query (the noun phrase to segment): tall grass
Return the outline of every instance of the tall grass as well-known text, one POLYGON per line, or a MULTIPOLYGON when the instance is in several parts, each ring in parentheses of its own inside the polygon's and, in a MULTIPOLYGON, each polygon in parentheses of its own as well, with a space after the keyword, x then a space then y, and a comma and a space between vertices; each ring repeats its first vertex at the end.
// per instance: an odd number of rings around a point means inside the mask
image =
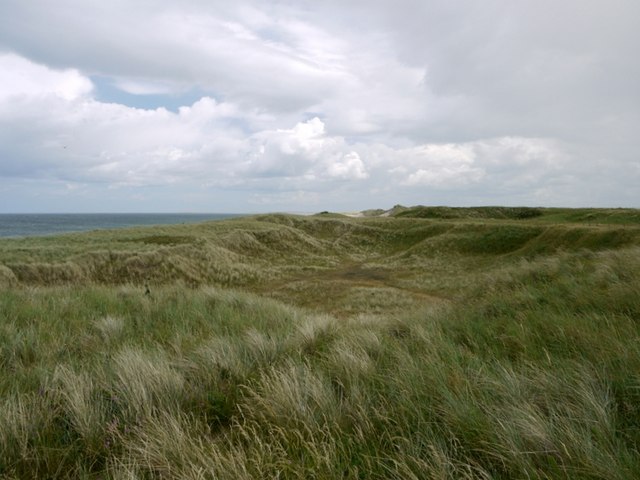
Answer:
POLYGON ((337 319, 324 315, 309 314, 252 296, 209 289, 159 291, 151 301, 140 294, 123 304, 120 293, 107 288, 14 290, 1 293, 4 336, 14 338, 13 347, 4 347, 3 404, 0 417, 3 473, 8 476, 73 477, 101 474, 134 478, 554 478, 631 478, 640 472, 638 395, 640 363, 637 316, 640 311, 640 255, 635 251, 567 254, 504 268, 462 304, 402 316, 337 319), (14 325, 29 326, 35 333, 21 336, 14 325), (16 354, 17 343, 32 355, 16 354), (100 303, 104 310, 96 314, 91 306, 100 303))
MULTIPOLYGON (((640 250, 636 247, 613 250, 569 249, 548 255, 526 253, 530 239, 518 250, 462 253, 456 245, 448 252, 452 262, 469 262, 471 275, 452 267, 448 301, 433 302, 426 293, 402 286, 422 284, 425 277, 397 278, 393 269, 409 259, 388 245, 377 248, 368 268, 341 266, 332 273, 310 271, 314 282, 335 282, 346 287, 340 301, 313 302, 314 310, 303 310, 262 296, 218 287, 152 284, 150 296, 138 285, 11 286, 0 291, 0 475, 7 478, 283 478, 508 479, 512 478, 623 479, 640 477, 640 250), (330 313, 336 305, 349 305, 337 316, 330 313)), ((413 230, 401 241, 414 257, 434 239, 431 231, 419 239, 420 224, 410 219, 397 221, 413 230)), ((314 227, 329 238, 334 230, 358 238, 360 230, 329 223, 314 227)), ((378 239, 402 237, 385 223, 378 239)), ((433 260, 426 254, 413 260, 423 266, 433 260)), ((290 217, 259 220, 273 225, 290 217)), ((307 282, 296 268, 296 282, 307 282)), ((362 254, 366 241, 353 248, 362 254)))

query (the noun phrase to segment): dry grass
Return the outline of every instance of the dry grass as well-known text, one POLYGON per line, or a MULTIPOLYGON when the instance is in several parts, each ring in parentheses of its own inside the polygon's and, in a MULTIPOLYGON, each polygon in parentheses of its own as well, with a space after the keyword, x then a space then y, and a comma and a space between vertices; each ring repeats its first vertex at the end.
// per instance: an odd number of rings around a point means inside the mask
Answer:
POLYGON ((640 476, 640 341, 640 253, 633 225, 621 240, 612 240, 620 227, 549 226, 492 222, 416 219, 295 217, 275 215, 221 224, 82 235, 27 241, 24 248, 12 241, 0 242, 0 261, 18 279, 0 288, 0 475, 7 478, 347 478, 443 479, 514 478, 626 479, 640 476), (105 246, 118 240, 123 248, 109 253, 105 246), (150 282, 151 296, 142 287, 145 278, 150 282), (485 245, 468 247, 474 238, 485 245), (62 252, 45 251, 62 244, 62 252))

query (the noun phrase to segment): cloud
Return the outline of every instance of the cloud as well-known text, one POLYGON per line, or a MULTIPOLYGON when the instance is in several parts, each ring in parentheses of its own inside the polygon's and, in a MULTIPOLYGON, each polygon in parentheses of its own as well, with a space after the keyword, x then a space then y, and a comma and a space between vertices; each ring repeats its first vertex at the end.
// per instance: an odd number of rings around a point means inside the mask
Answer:
MULTIPOLYGON (((11 58, 26 72, 36 71, 43 84, 6 88, 0 100, 0 124, 2 144, 0 148, 0 171, 5 176, 50 178, 76 181, 108 183, 112 185, 149 185, 168 184, 191 179, 200 175, 211 175, 228 170, 226 161, 237 154, 238 146, 244 142, 243 128, 234 125, 234 120, 251 121, 251 113, 239 114, 237 107, 205 97, 188 107, 182 107, 176 114, 161 108, 153 110, 136 109, 117 104, 101 103, 86 95, 91 91, 89 81, 76 72, 58 71, 24 61, 18 62, 11 58)), ((13 68, 14 75, 19 76, 20 70, 13 68)))
POLYGON ((440 145, 434 144, 403 151, 407 158, 398 171, 407 171, 407 165, 413 166, 414 168, 400 184, 411 186, 438 186, 455 184, 462 185, 472 182, 478 182, 485 174, 483 169, 475 165, 476 156, 473 148, 467 145, 460 145, 448 144, 440 145))
POLYGON ((607 3, 575 0, 556 2, 550 0, 517 2, 503 0, 448 2, 439 0, 426 2, 416 0, 403 2, 404 9, 379 2, 376 9, 356 1, 357 13, 388 33, 394 52, 406 65, 425 68, 424 85, 435 102, 432 120, 445 126, 436 130, 441 140, 458 138, 462 135, 494 137, 500 135, 523 136, 580 136, 580 141, 588 141, 598 132, 599 119, 608 114, 624 115, 630 111, 637 112, 640 94, 634 86, 640 81, 640 63, 633 58, 633 46, 640 41, 640 33, 631 20, 640 14, 640 4, 622 0, 607 3))
POLYGON ((319 179, 327 176, 338 179, 360 180, 368 177, 365 165, 357 152, 349 150, 349 146, 342 136, 327 136, 324 123, 317 116, 305 122, 300 122, 290 129, 268 130, 256 133, 251 140, 253 147, 253 152, 245 167, 245 173, 250 176, 264 176, 303 177, 307 179, 319 179))
POLYGON ((173 85, 159 82, 141 81, 127 78, 121 79, 116 78, 114 84, 117 88, 124 92, 135 95, 164 95, 173 93, 174 87, 173 85))
POLYGON ((14 76, 36 72, 43 81, 39 84, 15 87, 11 83, 0 98, 0 124, 4 137, 0 170, 5 176, 49 178, 73 182, 105 183, 114 187, 165 185, 194 180, 211 185, 237 185, 243 183, 242 178, 263 177, 311 178, 328 176, 344 179, 361 179, 367 176, 364 165, 357 153, 348 151, 344 138, 327 136, 323 122, 317 117, 288 129, 260 130, 251 135, 246 135, 245 126, 264 121, 258 113, 242 111, 235 105, 204 97, 190 106, 181 106, 176 114, 162 108, 151 110, 139 109, 117 104, 99 102, 90 97, 91 82, 76 71, 54 70, 11 55, 8 61, 0 56, 0 63, 11 64, 14 76))
POLYGON ((357 152, 351 151, 345 155, 339 160, 329 165, 327 171, 330 176, 343 179, 366 179, 369 175, 363 162, 357 152))
POLYGON ((230 7, 220 2, 186 2, 180 7, 170 2, 160 2, 152 7, 145 3, 114 2, 107 4, 63 0, 55 5, 42 1, 35 16, 33 7, 16 2, 0 7, 0 42, 11 46, 23 55, 57 66, 76 65, 87 73, 118 78, 117 83, 128 92, 148 91, 148 85, 180 91, 187 85, 195 85, 205 90, 232 97, 236 103, 264 107, 278 111, 287 111, 315 103, 330 93, 334 85, 344 74, 340 65, 341 52, 338 39, 289 13, 285 6, 276 9, 281 17, 270 16, 250 5, 230 7))
POLYGON ((0 77, 0 102, 5 103, 12 100, 19 100, 24 97, 43 97, 52 96, 69 101, 86 96, 92 92, 93 88, 92 82, 75 69, 52 70, 12 53, 0 53, 0 69, 3 73, 0 77))
POLYGON ((195 209, 209 209, 208 198, 238 206, 328 203, 322 209, 369 207, 373 197, 392 203, 516 203, 639 206, 636 136, 640 125, 640 63, 635 52, 640 36, 634 22, 640 13, 640 5, 626 0, 607 2, 569 0, 565 2, 489 0, 485 2, 432 0, 326 2, 233 2, 190 0, 183 2, 78 2, 73 0, 22 2, 11 0, 0 3, 0 190, 15 192, 9 182, 33 182, 38 193, 58 191, 71 198, 98 192, 109 202, 109 192, 138 188, 157 189, 156 200, 166 195, 166 205, 191 197, 195 209))

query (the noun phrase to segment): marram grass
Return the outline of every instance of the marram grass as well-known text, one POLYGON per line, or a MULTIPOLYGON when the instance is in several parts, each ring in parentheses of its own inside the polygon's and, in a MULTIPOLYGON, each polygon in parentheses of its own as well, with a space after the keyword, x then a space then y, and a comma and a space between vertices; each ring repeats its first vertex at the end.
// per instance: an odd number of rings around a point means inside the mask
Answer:
MULTIPOLYGON (((337 283, 346 291, 338 300, 315 295, 304 310, 284 303, 287 290, 281 283, 276 300, 265 297, 266 285, 247 284, 248 293, 213 284, 153 283, 150 296, 136 283, 30 285, 18 277, 0 291, 0 474, 3 478, 254 479, 271 478, 432 479, 628 479, 640 477, 640 254, 638 247, 554 249, 551 253, 536 253, 538 236, 510 248, 459 250, 462 240, 448 246, 449 265, 434 258, 427 245, 437 246, 427 220, 365 220, 343 226, 283 216, 273 218, 290 229, 299 223, 320 242, 344 242, 321 259, 288 257, 286 252, 252 257, 277 269, 268 275, 307 286, 337 283), (378 240, 370 244, 362 230, 372 229, 378 240), (447 287, 430 287, 441 273, 447 287), (351 262, 358 258, 367 264, 355 268, 351 262)), ((455 238, 476 233, 492 242, 501 234, 454 223, 455 238)), ((290 300, 301 305, 306 286, 300 286, 290 300)))

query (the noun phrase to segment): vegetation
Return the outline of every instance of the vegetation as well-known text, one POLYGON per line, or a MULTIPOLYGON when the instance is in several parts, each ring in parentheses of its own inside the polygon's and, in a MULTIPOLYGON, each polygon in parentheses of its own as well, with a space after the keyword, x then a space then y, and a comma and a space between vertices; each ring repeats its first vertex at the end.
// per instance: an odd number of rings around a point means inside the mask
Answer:
POLYGON ((640 228, 637 211, 535 209, 540 215, 522 214, 523 209, 469 209, 445 216, 397 206, 388 217, 377 213, 358 218, 324 214, 310 217, 269 215, 196 225, 144 228, 0 241, 0 475, 4 478, 285 478, 508 479, 512 478, 627 479, 640 477, 640 228))
POLYGON ((511 219, 516 220, 537 219, 549 222, 570 222, 596 224, 640 224, 640 211, 636 209, 591 209, 585 208, 579 209, 557 208, 505 207, 477 207, 463 208, 441 207, 430 207, 420 206, 408 208, 397 205, 390 213, 394 216, 399 217, 449 219, 511 219))

